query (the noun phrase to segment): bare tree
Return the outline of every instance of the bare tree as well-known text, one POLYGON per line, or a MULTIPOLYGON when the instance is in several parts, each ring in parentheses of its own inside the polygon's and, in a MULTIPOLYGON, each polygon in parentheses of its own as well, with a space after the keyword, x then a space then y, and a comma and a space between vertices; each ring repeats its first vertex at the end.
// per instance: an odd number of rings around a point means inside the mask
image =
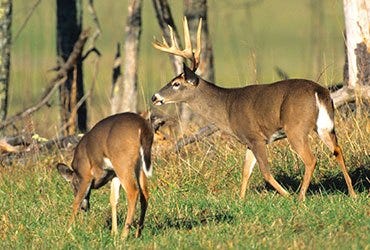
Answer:
POLYGON ((128 15, 126 23, 125 32, 124 52, 123 67, 123 79, 116 88, 114 95, 112 98, 112 106, 113 113, 128 111, 137 112, 137 78, 138 64, 139 44, 141 32, 141 28, 142 22, 141 18, 142 0, 130 0, 128 6, 128 15))
POLYGON ((12 0, 3 0, 0 4, 0 121, 5 120, 7 114, 8 100, 8 93, 10 65, 10 59, 11 37, 12 10, 12 0))
POLYGON ((344 72, 344 78, 347 84, 344 88, 332 94, 335 106, 339 106, 348 101, 354 100, 356 95, 363 98, 370 98, 370 35, 369 31, 370 9, 370 0, 343 0, 346 34, 346 62, 344 72))
MULTIPOLYGON (((80 54, 76 62, 75 67, 68 72, 66 83, 60 87, 61 117, 61 126, 68 124, 65 134, 71 134, 75 133, 76 122, 79 130, 83 132, 87 131, 87 109, 85 100, 77 110, 77 117, 74 111, 77 103, 84 95, 83 75, 82 66, 82 58, 80 54)), ((77 41, 82 29, 82 0, 57 0, 57 52, 58 56, 61 60, 66 61, 73 49, 74 44, 77 41)))

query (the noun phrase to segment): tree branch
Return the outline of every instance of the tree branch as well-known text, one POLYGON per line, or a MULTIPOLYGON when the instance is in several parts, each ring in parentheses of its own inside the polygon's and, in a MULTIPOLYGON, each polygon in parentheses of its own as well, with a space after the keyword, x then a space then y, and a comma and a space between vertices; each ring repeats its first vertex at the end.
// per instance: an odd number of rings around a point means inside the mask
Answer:
POLYGON ((370 101, 370 86, 362 85, 358 85, 355 90, 346 86, 336 91, 331 93, 331 97, 333 100, 334 106, 336 109, 340 107, 349 102, 353 101, 358 97, 362 99, 369 99, 370 101))
POLYGON ((187 137, 181 139, 176 142, 175 148, 176 152, 180 151, 183 147, 189 144, 202 140, 202 139, 211 135, 219 130, 215 125, 210 124, 200 129, 194 134, 187 137))

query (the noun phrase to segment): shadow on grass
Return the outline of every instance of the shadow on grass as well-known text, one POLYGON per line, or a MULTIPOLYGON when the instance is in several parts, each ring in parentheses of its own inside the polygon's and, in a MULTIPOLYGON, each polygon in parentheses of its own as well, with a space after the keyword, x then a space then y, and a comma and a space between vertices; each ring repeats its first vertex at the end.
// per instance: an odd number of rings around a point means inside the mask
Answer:
MULTIPOLYGON (((342 192, 347 194, 348 192, 347 186, 343 175, 341 171, 334 175, 324 176, 320 178, 320 182, 316 183, 311 183, 308 190, 308 193, 314 193, 312 194, 323 193, 331 193, 342 192)), ((351 177, 353 186, 356 192, 368 192, 370 189, 370 165, 363 165, 348 173, 351 177)), ((301 180, 296 177, 294 177, 282 174, 275 175, 276 180, 289 190, 296 191, 300 188, 301 180)), ((269 190, 274 190, 273 187, 266 183, 265 187, 269 190)))
POLYGON ((179 218, 167 217, 157 221, 162 221, 151 227, 154 235, 169 229, 182 230, 190 230, 196 227, 203 226, 209 224, 219 224, 224 223, 231 224, 234 220, 234 216, 226 212, 219 212, 215 214, 210 215, 204 210, 202 214, 199 215, 195 218, 179 218))
MULTIPOLYGON (((154 219, 157 223, 149 225, 148 223, 144 223, 146 230, 151 230, 153 235, 156 235, 163 231, 172 229, 179 230, 190 230, 196 227, 207 225, 207 224, 232 223, 234 219, 234 216, 225 211, 226 212, 218 212, 215 214, 208 214, 207 210, 203 210, 199 215, 193 218, 183 218, 169 217, 167 216, 163 218, 154 219)), ((126 214, 118 213, 117 223, 119 228, 124 224, 126 214)), ((106 220, 106 226, 110 231, 112 227, 111 220, 111 215, 106 220)), ((136 228, 137 224, 135 221, 134 227, 136 228)))

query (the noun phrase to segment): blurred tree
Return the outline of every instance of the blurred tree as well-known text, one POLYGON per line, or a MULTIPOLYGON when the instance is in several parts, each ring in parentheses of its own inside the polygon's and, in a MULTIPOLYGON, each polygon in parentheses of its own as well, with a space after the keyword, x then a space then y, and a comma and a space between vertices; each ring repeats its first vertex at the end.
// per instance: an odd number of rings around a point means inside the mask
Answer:
POLYGON ((124 112, 126 111, 137 112, 137 78, 138 64, 139 44, 141 33, 141 28, 142 22, 141 18, 142 0, 130 0, 128 4, 128 15, 126 23, 125 32, 124 52, 123 67, 123 76, 122 81, 118 82, 113 91, 114 91, 112 98, 112 105, 114 105, 112 108, 113 113, 124 112))
POLYGON ((5 120, 7 114, 8 98, 9 73, 10 71, 10 60, 11 38, 11 34, 12 12, 12 0, 2 0, 0 3, 0 120, 5 120))
MULTIPOLYGON (((74 134, 75 132, 76 122, 79 131, 84 132, 87 130, 87 109, 85 100, 77 109, 77 115, 76 113, 77 103, 84 95, 83 75, 82 66, 82 59, 80 55, 74 69, 68 72, 68 78, 65 83, 60 88, 61 116, 61 126, 66 128, 63 134, 74 134)), ((57 0, 57 55, 62 61, 66 61, 71 52, 76 41, 77 41, 82 29, 82 0, 57 0)))
POLYGON ((322 74, 323 66, 323 48, 324 38, 323 40, 324 34, 324 5, 323 7, 324 2, 321 0, 310 0, 310 17, 311 21, 310 34, 311 41, 310 46, 310 60, 311 64, 309 70, 310 74, 316 78, 322 74))

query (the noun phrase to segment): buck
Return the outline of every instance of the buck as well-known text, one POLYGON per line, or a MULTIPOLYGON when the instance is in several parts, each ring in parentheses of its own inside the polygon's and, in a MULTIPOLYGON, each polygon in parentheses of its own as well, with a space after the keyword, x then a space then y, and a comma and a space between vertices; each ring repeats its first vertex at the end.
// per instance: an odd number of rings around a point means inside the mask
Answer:
POLYGON ((140 237, 143 226, 148 203, 149 196, 147 186, 147 177, 152 176, 151 157, 151 148, 153 140, 153 135, 152 128, 146 120, 137 114, 131 113, 121 113, 106 118, 97 123, 91 130, 81 138, 75 150, 71 169, 66 165, 62 163, 57 163, 57 168, 59 172, 72 186, 74 194, 73 209, 69 224, 69 232, 80 207, 84 212, 89 209, 90 205, 89 201, 91 189, 98 189, 107 183, 111 180, 111 189, 110 202, 112 209, 112 234, 117 235, 117 216, 116 207, 118 202, 120 185, 122 186, 127 195, 128 210, 124 228, 122 234, 123 239, 127 237, 133 222, 137 200, 140 199, 141 207, 141 212, 135 237, 140 237))
POLYGON ((244 199, 250 176, 255 165, 257 162, 264 179, 282 195, 287 196, 288 192, 275 180, 270 171, 265 145, 281 138, 287 138, 292 148, 301 158, 305 166, 305 171, 299 195, 299 200, 304 200, 316 163, 316 159, 310 150, 308 136, 311 131, 316 131, 321 139, 335 156, 342 170, 350 196, 356 196, 344 160, 342 150, 338 144, 334 126, 334 110, 329 91, 315 82, 303 79, 290 79, 269 84, 251 85, 239 88, 222 88, 199 77, 195 72, 200 62, 201 36, 201 20, 200 20, 197 33, 197 47, 193 50, 189 34, 189 30, 186 18, 183 18, 185 49, 181 51, 170 27, 171 46, 163 39, 163 43, 154 40, 153 45, 156 49, 192 60, 192 68, 189 68, 184 64, 182 73, 173 79, 152 97, 153 104, 158 105, 183 102, 187 104, 194 112, 199 114, 222 130, 234 136, 239 141, 247 146, 243 170, 240 196, 244 199))

